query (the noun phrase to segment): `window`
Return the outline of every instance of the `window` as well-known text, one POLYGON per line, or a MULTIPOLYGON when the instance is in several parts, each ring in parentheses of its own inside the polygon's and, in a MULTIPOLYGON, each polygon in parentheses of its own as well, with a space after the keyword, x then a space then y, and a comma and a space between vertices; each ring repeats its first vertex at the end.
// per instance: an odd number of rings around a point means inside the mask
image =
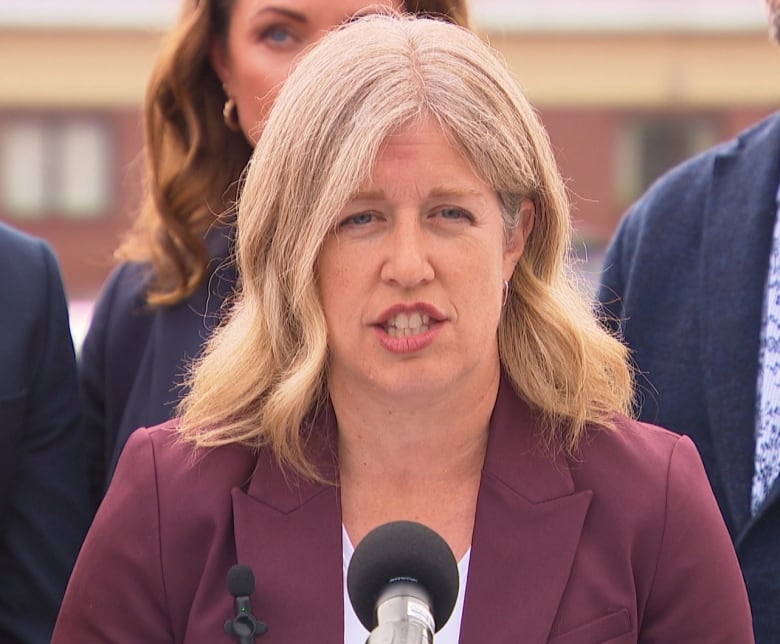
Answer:
POLYGON ((65 117, 33 117, 10 118, 0 123, 0 209, 9 216, 24 219, 38 219, 46 217, 85 219, 103 215, 112 205, 114 188, 113 149, 110 129, 102 119, 85 116, 65 117))
POLYGON ((634 118, 626 122, 618 137, 617 146, 617 184, 618 196, 623 206, 631 203, 644 193, 651 184, 667 170, 711 146, 717 141, 718 129, 714 120, 708 117, 684 115, 682 116, 658 116, 642 118, 634 118))

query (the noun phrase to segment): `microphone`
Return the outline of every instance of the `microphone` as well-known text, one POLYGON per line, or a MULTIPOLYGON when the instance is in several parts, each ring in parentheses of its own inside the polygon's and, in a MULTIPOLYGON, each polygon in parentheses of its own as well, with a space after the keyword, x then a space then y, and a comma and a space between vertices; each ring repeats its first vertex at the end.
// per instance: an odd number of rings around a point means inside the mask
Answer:
POLYGON ((419 523, 408 521, 396 521, 379 526, 367 534, 354 551, 347 573, 347 588, 349 597, 358 618, 370 634, 366 644, 432 644, 434 633, 439 631, 449 619, 457 599, 459 584, 459 576, 457 563, 449 546, 438 533, 419 523))
POLYGON ((249 595, 254 591, 255 585, 254 575, 250 567, 246 565, 236 564, 229 569, 227 577, 229 593, 235 597, 237 614, 234 618, 225 622, 224 627, 225 634, 236 636, 238 644, 255 644, 255 634, 262 635, 267 631, 267 625, 255 618, 251 611, 249 595))

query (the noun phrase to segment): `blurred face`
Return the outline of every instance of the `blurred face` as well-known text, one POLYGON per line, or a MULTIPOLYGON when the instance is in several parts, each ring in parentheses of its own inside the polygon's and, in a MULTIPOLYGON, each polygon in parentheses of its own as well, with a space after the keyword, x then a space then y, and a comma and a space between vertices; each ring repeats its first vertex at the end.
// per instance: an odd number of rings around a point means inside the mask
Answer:
POLYGON ((318 269, 318 283, 328 327, 330 354, 330 387, 353 392, 368 388, 383 395, 418 397, 423 402, 436 393, 451 394, 460 386, 482 386, 498 373, 497 329, 502 307, 504 280, 510 279, 534 220, 533 202, 523 202, 522 223, 510 240, 506 239, 498 196, 469 166, 457 149, 451 147, 436 124, 427 121, 404 128, 385 141, 372 175, 339 216, 336 230, 324 242, 318 269))
POLYGON ((318 40, 329 30, 362 10, 380 5, 403 9, 403 1, 396 0, 235 0, 226 41, 215 39, 211 47, 211 62, 225 88, 226 94, 236 101, 240 125, 248 139, 254 144, 259 136, 257 124, 262 121, 270 108, 281 84, 287 77, 296 58, 305 48, 318 40))

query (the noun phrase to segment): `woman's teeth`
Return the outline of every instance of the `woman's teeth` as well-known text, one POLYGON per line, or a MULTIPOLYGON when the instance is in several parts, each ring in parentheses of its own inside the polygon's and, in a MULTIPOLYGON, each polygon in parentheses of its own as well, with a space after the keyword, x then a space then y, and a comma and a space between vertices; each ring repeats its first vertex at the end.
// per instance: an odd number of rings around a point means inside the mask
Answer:
POLYGON ((415 335, 429 331, 430 315, 414 312, 410 313, 412 314, 402 313, 397 314, 389 319, 385 326, 386 332, 392 337, 405 337, 415 335))

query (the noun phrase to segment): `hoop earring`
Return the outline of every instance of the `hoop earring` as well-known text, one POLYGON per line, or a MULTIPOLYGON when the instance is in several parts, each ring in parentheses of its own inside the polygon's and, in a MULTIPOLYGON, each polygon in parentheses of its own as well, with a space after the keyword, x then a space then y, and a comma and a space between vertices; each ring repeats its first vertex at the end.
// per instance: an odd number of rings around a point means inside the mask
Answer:
POLYGON ((224 104, 223 111, 222 113, 224 122, 228 129, 235 132, 239 132, 241 130, 236 102, 232 97, 228 97, 224 104))
POLYGON ((508 280, 504 280, 503 285, 503 295, 502 308, 506 305, 508 298, 510 289, 510 285, 508 280))

